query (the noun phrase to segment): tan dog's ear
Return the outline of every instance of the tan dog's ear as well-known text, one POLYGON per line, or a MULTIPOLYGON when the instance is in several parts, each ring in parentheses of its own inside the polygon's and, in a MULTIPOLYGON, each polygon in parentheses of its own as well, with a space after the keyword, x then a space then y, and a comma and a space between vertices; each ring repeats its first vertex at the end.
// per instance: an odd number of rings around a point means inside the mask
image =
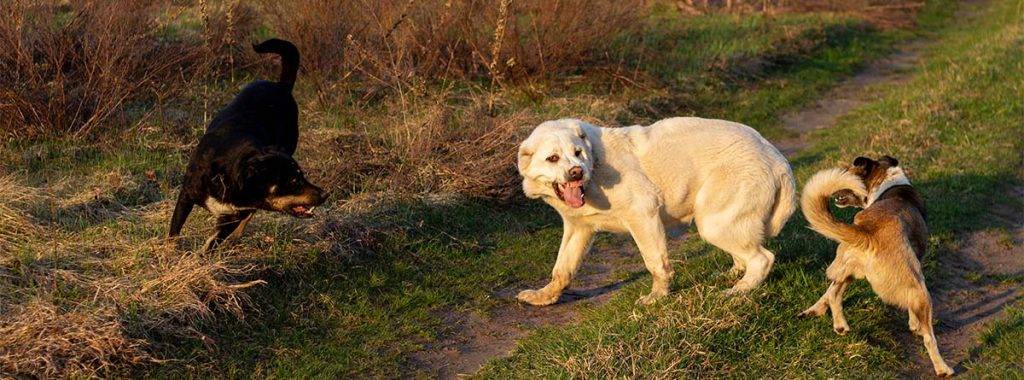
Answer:
POLYGON ((521 176, 526 177, 526 171, 529 166, 532 159, 533 153, 534 153, 532 147, 528 146, 528 141, 524 141, 520 146, 518 151, 517 162, 517 167, 519 172, 521 176))

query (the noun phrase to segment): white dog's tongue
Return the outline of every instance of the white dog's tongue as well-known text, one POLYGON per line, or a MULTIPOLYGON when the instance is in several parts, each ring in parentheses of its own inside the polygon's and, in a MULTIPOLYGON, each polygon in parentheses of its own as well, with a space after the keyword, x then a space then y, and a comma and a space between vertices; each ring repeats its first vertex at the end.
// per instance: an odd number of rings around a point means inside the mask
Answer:
POLYGON ((584 199, 582 185, 583 180, 581 180, 559 185, 564 200, 570 207, 577 208, 584 206, 584 199))

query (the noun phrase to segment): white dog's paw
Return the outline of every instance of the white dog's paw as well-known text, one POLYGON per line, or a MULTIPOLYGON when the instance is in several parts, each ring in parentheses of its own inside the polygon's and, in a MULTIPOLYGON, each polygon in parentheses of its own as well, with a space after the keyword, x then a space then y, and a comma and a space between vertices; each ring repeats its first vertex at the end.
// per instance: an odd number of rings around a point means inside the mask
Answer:
POLYGON ((728 275, 734 277, 738 277, 742 275, 745 271, 745 268, 737 265, 733 265, 727 272, 728 275))
POLYGON ((940 366, 936 366, 935 371, 936 375, 940 377, 944 377, 951 376, 954 374, 954 370, 945 363, 943 361, 940 366))
POLYGON ((742 280, 738 281, 733 287, 725 291, 724 290, 724 294, 728 296, 738 295, 747 293, 755 287, 746 282, 742 280))
POLYGON ((516 298, 520 301, 536 306, 545 306, 553 304, 558 300, 560 294, 552 294, 541 289, 537 290, 526 290, 519 292, 516 298))
POLYGON ((668 294, 668 290, 652 290, 652 292, 645 296, 640 297, 636 302, 639 305, 649 305, 653 304, 668 294))

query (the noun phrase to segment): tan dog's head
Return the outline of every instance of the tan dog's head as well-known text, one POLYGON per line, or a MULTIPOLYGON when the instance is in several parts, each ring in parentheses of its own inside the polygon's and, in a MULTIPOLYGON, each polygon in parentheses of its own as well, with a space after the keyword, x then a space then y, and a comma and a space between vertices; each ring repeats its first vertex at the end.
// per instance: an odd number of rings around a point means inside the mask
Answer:
POLYGON ((529 198, 537 198, 545 196, 555 197, 571 207, 578 208, 585 204, 585 187, 591 178, 593 167, 593 148, 587 130, 595 128, 582 121, 574 119, 564 119, 545 122, 536 127, 529 137, 520 144, 517 163, 518 171, 524 178, 523 185, 524 191, 529 198))
POLYGON ((858 205, 856 202, 851 202, 850 206, 859 207, 868 207, 886 190, 891 187, 897 185, 910 185, 909 180, 904 172, 899 166, 898 160, 892 157, 886 155, 876 160, 866 157, 858 157, 853 161, 853 165, 846 170, 851 173, 855 174, 863 180, 866 189, 868 193, 868 198, 858 205))

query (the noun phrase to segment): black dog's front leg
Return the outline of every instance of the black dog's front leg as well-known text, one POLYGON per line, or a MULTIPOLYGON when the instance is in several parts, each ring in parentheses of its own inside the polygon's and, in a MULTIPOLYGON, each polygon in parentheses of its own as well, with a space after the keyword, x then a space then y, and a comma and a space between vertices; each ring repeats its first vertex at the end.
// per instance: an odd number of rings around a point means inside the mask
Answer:
POLYGON ((206 240, 203 249, 204 252, 211 250, 228 238, 231 237, 236 237, 241 234, 253 214, 253 211, 245 211, 235 214, 219 215, 217 221, 216 232, 206 240))
POLYGON ((185 222, 194 207, 194 203, 183 194, 179 194, 174 211, 173 212, 168 237, 170 239, 176 238, 180 233, 185 222))

